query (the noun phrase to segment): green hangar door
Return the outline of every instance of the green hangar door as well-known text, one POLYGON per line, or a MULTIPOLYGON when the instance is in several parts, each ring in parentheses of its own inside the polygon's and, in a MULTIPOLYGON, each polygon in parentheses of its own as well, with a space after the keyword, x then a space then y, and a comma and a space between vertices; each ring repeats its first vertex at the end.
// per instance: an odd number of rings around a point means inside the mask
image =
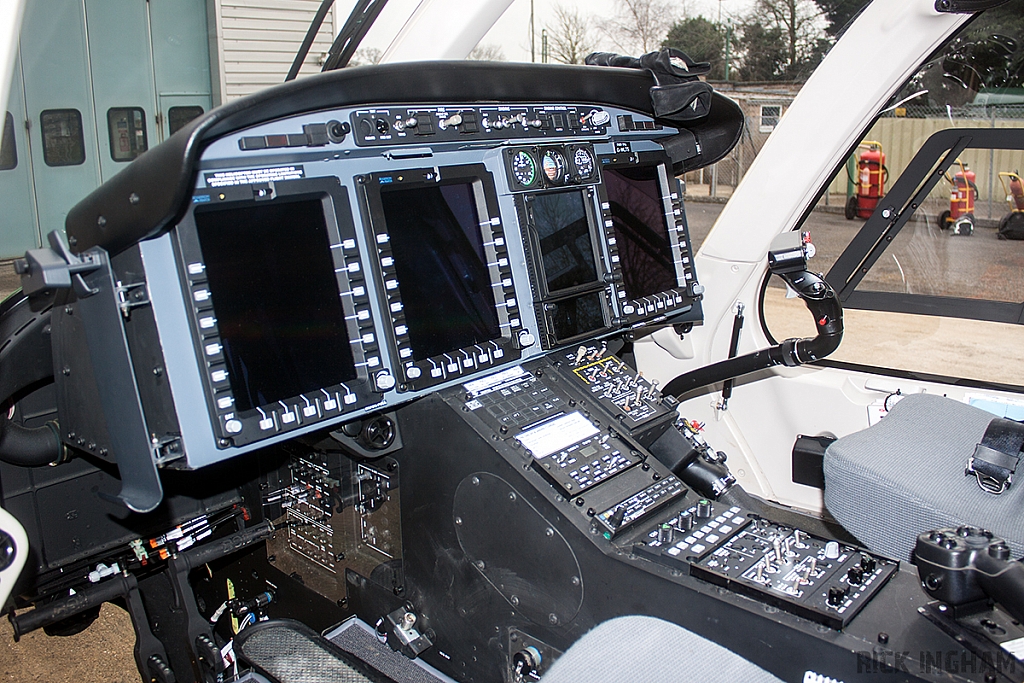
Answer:
POLYGON ((27 4, 0 154, 0 206, 6 207, 0 219, 0 258, 18 257, 27 249, 39 246, 48 232, 63 228, 68 210, 101 183, 119 172, 132 160, 212 106, 206 0, 51 0, 27 4))

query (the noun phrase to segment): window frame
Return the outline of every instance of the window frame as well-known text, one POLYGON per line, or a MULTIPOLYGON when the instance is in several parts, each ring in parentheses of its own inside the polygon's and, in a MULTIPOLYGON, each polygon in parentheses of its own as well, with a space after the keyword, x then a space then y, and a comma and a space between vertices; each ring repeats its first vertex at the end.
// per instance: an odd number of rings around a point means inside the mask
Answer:
POLYGON ((1024 128, 949 128, 935 133, 925 142, 864 225, 839 256, 825 277, 845 308, 948 317, 1013 324, 1024 324, 1024 300, 1020 303, 894 292, 858 291, 857 287, 922 204, 924 200, 965 149, 1001 149, 1024 151, 1024 128))
POLYGON ((192 121, 206 113, 205 109, 199 105, 175 105, 167 109, 168 135, 174 135, 177 131, 186 126, 192 121), (174 120, 174 115, 171 113, 180 109, 197 109, 198 113, 194 116, 193 116, 176 128, 173 128, 174 120))
POLYGON ((8 110, 4 118, 3 130, 0 134, 0 171, 5 171, 17 169, 18 164, 17 145, 16 141, 13 114, 8 110), (11 160, 10 166, 3 163, 4 153, 10 150, 11 160))
POLYGON ((47 166, 56 168, 70 166, 76 166, 84 164, 87 158, 86 150, 84 124, 81 111, 75 108, 55 108, 41 111, 39 116, 42 144, 43 160, 47 166), (47 115, 73 113, 78 122, 78 148, 80 152, 80 160, 69 162, 56 162, 50 158, 50 147, 47 143, 46 125, 43 120, 47 115))
POLYGON ((759 132, 764 133, 771 133, 778 124, 783 114, 784 105, 780 104, 761 104, 759 107, 759 132), (777 109, 778 113, 774 115, 765 115, 765 108, 777 109), (773 119, 775 122, 769 125, 765 124, 765 118, 773 119))
POLYGON ((146 123, 146 113, 144 108, 135 106, 116 106, 108 109, 106 113, 106 118, 108 133, 109 154, 112 160, 117 163, 129 163, 136 159, 148 150, 148 135, 146 123), (141 114, 141 125, 143 149, 129 158, 118 158, 115 154, 115 131, 111 117, 117 112, 127 112, 130 121, 133 113, 137 112, 141 114))

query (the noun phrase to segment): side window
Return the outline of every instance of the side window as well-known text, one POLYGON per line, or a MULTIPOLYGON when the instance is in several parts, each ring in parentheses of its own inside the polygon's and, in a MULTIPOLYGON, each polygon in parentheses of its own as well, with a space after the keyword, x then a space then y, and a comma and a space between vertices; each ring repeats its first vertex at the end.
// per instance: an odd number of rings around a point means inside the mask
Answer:
MULTIPOLYGON (((809 232, 818 252, 809 265, 824 274, 843 302, 846 332, 840 348, 825 361, 871 370, 1024 387, 1024 132, 1024 0, 1015 0, 984 13, 927 62, 889 102, 798 229, 809 232)), ((775 340, 816 333, 799 299, 789 299, 783 285, 767 280, 762 299, 762 318, 765 330, 775 340)))
POLYGON ((111 156, 114 161, 123 162, 132 161, 148 149, 145 121, 145 112, 140 108, 132 107, 112 108, 107 111, 108 130, 111 156))
POLYGON ((782 109, 781 105, 762 105, 760 108, 760 117, 759 132, 766 133, 772 132, 778 124, 782 114, 782 109))
POLYGON ((17 156, 16 143, 14 133, 14 121, 11 112, 6 112, 5 120, 2 137, 0 140, 0 171, 16 169, 17 163, 17 156))
POLYGON ((186 125, 186 124, 204 113, 203 107, 198 106, 178 106, 172 107, 168 110, 168 116, 169 134, 172 135, 186 125))
POLYGON ((40 115, 44 162, 50 167, 79 165, 85 162, 85 146, 81 113, 75 109, 56 109, 42 111, 40 115))

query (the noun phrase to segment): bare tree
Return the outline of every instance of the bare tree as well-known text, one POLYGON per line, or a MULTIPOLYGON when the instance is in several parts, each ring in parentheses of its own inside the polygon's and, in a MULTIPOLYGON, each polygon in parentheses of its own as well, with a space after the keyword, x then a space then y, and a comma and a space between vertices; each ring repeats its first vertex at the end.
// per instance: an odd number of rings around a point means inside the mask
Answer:
POLYGON ((503 51, 499 45, 491 43, 479 43, 468 55, 466 59, 484 61, 506 61, 506 57, 503 51))
POLYGON ((559 4, 554 5, 555 20, 553 25, 547 25, 545 28, 548 39, 548 50, 550 58, 555 61, 567 64, 582 64, 586 56, 595 50, 590 19, 582 14, 577 10, 571 10, 559 4))
POLYGON ((626 54, 639 55, 659 49, 675 17, 675 9, 665 0, 620 0, 617 12, 601 29, 619 50, 626 54))
POLYGON ((820 7, 812 0, 757 0, 752 16, 756 22, 767 28, 777 28, 781 31, 785 39, 788 63, 791 68, 811 58, 819 47, 818 42, 823 36, 827 22, 820 7))
POLYGON ((357 49, 353 54, 347 66, 353 66, 370 65, 379 63, 383 55, 382 50, 375 48, 368 47, 357 49))

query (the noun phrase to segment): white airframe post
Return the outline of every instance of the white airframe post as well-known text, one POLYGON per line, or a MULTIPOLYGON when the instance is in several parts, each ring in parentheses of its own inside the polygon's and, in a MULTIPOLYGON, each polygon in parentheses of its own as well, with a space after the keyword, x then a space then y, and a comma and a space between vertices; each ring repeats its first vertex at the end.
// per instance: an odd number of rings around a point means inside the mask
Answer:
POLYGON ((21 24, 24 11, 24 0, 0 0, 0 113, 6 112, 9 95, 21 24))
POLYGON ((407 21, 381 58, 381 63, 430 60, 463 59, 470 53, 493 25, 511 4, 513 0, 423 0, 407 21))

